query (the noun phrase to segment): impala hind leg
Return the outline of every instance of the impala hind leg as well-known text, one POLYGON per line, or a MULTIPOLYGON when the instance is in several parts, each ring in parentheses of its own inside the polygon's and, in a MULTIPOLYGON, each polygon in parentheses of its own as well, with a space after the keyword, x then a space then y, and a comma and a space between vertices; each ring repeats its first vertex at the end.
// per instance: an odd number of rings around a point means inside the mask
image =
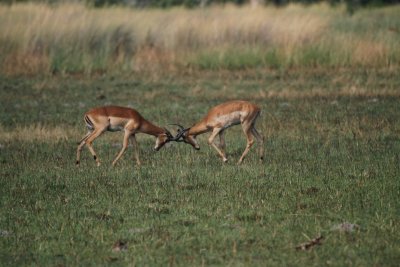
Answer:
POLYGON ((223 162, 227 162, 227 158, 225 157, 225 153, 221 151, 221 150, 214 142, 215 137, 224 129, 221 128, 214 128, 214 129, 211 135, 208 140, 208 144, 214 147, 214 148, 218 153, 221 157, 223 161, 223 162))
POLYGON ((256 139, 259 144, 259 155, 261 162, 264 158, 264 139, 259 133, 254 126, 251 128, 251 132, 256 139))
POLYGON ((222 129, 219 133, 219 137, 220 141, 219 145, 220 149, 224 156, 225 159, 226 157, 226 153, 225 149, 226 149, 225 137, 224 135, 225 131, 223 130, 222 129))
POLYGON ((105 132, 107 128, 103 128, 105 129, 94 130, 90 136, 89 136, 85 142, 89 150, 97 164, 97 166, 100 166, 100 161, 96 154, 96 153, 93 148, 92 143, 95 139, 99 137, 101 134, 105 132))
POLYGON ((115 159, 112 163, 112 164, 114 167, 116 163, 121 157, 126 150, 128 146, 129 142, 129 138, 131 134, 131 132, 126 130, 125 129, 125 133, 123 141, 123 145, 121 150, 115 159))
POLYGON ((245 149, 237 164, 240 165, 247 154, 254 143, 254 139, 252 134, 251 131, 251 125, 245 124, 241 126, 243 126, 243 130, 246 136, 247 142, 246 148, 245 149))
POLYGON ((77 149, 77 154, 76 165, 79 166, 80 162, 80 158, 81 152, 86 143, 86 141, 90 136, 93 132, 90 131, 79 141, 77 149))

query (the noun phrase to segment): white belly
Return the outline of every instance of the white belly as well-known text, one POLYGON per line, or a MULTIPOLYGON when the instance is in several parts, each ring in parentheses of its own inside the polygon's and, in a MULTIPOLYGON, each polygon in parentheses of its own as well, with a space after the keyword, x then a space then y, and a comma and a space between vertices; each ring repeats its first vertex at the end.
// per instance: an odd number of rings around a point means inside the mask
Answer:
POLYGON ((107 129, 108 131, 113 132, 121 131, 125 128, 123 126, 119 125, 110 125, 107 129))

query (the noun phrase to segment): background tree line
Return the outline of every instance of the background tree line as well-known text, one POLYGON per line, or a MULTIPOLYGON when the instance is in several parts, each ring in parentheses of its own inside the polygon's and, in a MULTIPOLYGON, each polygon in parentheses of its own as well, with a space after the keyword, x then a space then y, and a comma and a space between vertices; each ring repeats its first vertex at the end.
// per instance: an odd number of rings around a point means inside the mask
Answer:
POLYGON ((167 8, 177 6, 184 6, 189 8, 202 7, 214 4, 223 4, 230 3, 240 5, 248 4, 257 5, 267 5, 284 6, 291 3, 298 3, 307 5, 316 3, 327 2, 332 5, 345 4, 350 12, 351 12, 360 7, 376 7, 388 5, 399 4, 400 0, 0 0, 0 3, 11 4, 21 2, 41 2, 53 4, 60 2, 84 2, 89 5, 96 7, 118 5, 143 8, 146 7, 167 8))

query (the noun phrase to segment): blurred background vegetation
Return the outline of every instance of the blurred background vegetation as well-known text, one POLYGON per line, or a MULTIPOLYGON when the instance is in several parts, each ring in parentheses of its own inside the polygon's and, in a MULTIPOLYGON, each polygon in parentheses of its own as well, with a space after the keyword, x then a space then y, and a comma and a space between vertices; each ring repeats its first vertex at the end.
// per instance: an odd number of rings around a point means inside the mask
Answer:
MULTIPOLYGON (((163 3, 164 0, 138 0, 134 2, 106 2, 102 3, 77 1, 48 2, 38 1, 22 3, 16 1, 11 4, 0 4, 0 75, 26 75, 81 74, 146 72, 151 73, 184 73, 197 70, 245 70, 258 68, 281 70, 301 68, 311 69, 366 68, 398 68, 400 64, 400 4, 373 8, 359 8, 354 14, 344 2, 335 6, 330 1, 305 5, 291 2, 279 7, 270 3, 238 5, 234 4, 212 5, 218 1, 203 3, 204 8, 171 7, 175 5, 188 5, 178 0, 163 3), (172 8, 136 8, 127 6, 160 6, 172 8)), ((353 2, 362 5, 378 5, 377 1, 353 2)), ((378 4, 395 2, 383 0, 378 4)))
POLYGON ((115 5, 135 7, 150 7, 165 8, 177 6, 183 6, 192 8, 197 7, 203 7, 215 4, 225 4, 230 3, 239 5, 250 4, 254 6, 259 5, 269 5, 284 6, 291 3, 309 4, 322 3, 328 3, 332 5, 345 4, 347 7, 348 11, 353 12, 356 8, 363 7, 373 7, 396 4, 400 3, 400 0, 0 0, 0 3, 10 4, 24 2, 49 3, 53 4, 56 3, 67 3, 65 2, 84 3, 93 6, 98 7, 115 5))

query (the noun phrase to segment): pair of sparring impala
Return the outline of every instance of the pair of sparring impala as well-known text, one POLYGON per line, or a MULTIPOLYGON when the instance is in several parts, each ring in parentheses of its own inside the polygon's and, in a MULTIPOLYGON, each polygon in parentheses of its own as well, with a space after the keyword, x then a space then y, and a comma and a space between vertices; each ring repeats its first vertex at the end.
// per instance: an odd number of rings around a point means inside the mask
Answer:
POLYGON ((100 161, 95 152, 92 145, 93 141, 103 133, 107 131, 124 131, 124 136, 122 149, 112 163, 113 167, 128 147, 129 139, 133 142, 137 164, 140 165, 140 162, 136 138, 135 137, 136 133, 145 133, 156 137, 156 143, 154 149, 157 151, 167 143, 172 141, 189 143, 197 150, 200 149, 196 136, 208 132, 212 132, 208 140, 208 144, 214 147, 225 163, 227 160, 225 150, 225 144, 224 133, 226 129, 234 125, 241 124, 245 135, 247 139, 247 145, 238 162, 240 164, 250 149, 254 142, 254 136, 260 144, 259 151, 260 158, 262 161, 264 152, 263 139, 255 127, 255 123, 260 113, 260 108, 254 104, 246 101, 231 101, 216 106, 209 110, 206 116, 191 127, 185 129, 182 125, 175 124, 180 128, 174 137, 166 128, 159 127, 145 119, 135 110, 131 108, 112 106, 108 106, 96 108, 89 111, 84 115, 84 119, 89 132, 80 140, 77 150, 77 157, 76 164, 79 165, 80 161, 80 153, 86 144, 99 167, 100 161), (216 145, 213 140, 219 135, 220 143, 216 145))

